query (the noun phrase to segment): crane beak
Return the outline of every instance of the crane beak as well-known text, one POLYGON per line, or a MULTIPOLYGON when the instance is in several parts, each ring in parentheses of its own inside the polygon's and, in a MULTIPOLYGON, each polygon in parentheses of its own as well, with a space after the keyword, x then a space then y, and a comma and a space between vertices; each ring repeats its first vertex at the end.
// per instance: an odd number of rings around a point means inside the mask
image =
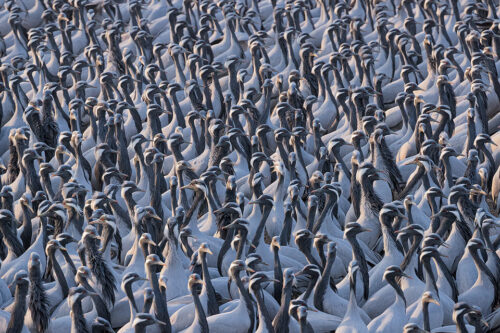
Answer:
POLYGON ((425 103, 425 102, 422 97, 418 96, 416 97, 415 97, 414 101, 417 102, 421 103, 425 103))
POLYGON ((476 189, 471 189, 470 192, 474 194, 478 194, 487 195, 487 193, 485 191, 476 189))
MULTIPOLYGON (((305 274, 303 271, 299 271, 293 274, 295 278, 301 276, 305 274)), ((275 279, 271 279, 276 282, 281 282, 275 279)))
POLYGON ((498 146, 495 142, 490 139, 489 142, 490 144, 496 147, 498 146))
POLYGON ((24 140, 28 140, 28 137, 26 135, 22 134, 21 135, 20 133, 19 138, 24 140))
POLYGON ((156 214, 152 213, 148 213, 147 216, 159 221, 164 221, 156 214))
POLYGON ((428 300, 430 302, 428 303, 433 303, 439 306, 440 305, 439 301, 435 300, 437 299, 432 298, 428 300))
POLYGON ((39 213, 39 217, 45 217, 49 216, 50 212, 51 211, 46 211, 44 212, 40 214, 39 213))
POLYGON ((413 160, 409 160, 411 161, 408 161, 404 163, 403 164, 403 165, 408 166, 408 165, 417 164, 417 162, 413 160))

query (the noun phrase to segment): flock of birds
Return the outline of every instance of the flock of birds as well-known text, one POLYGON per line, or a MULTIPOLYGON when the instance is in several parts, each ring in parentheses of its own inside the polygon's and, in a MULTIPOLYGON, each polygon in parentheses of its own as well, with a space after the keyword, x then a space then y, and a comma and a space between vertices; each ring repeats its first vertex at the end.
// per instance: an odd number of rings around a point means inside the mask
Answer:
POLYGON ((500 148, 500 13, 498 0, 216 0, 1 0, 0 19, 0 333, 169 332, 340 332, 418 333, 423 332, 500 332, 499 284, 500 278, 500 148))

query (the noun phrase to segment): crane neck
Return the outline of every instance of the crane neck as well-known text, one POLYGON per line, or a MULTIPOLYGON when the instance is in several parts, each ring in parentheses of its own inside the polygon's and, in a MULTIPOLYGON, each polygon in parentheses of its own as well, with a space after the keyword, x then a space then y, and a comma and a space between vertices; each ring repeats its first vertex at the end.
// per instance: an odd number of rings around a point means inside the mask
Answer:
POLYGON ((330 280, 330 276, 332 267, 335 260, 335 255, 328 254, 327 262, 324 268, 320 278, 319 278, 314 291, 314 306, 322 311, 323 309, 323 303, 325 295, 329 286, 330 280))
POLYGON ((59 263, 55 255, 55 250, 48 252, 48 256, 47 269, 49 272, 49 268, 53 268, 54 274, 55 274, 55 278, 60 287, 62 291, 64 299, 68 295, 69 291, 69 287, 63 272, 59 263))
POLYGON ((240 277, 240 273, 239 272, 232 277, 235 281, 239 292, 239 296, 242 303, 246 308, 248 314, 250 318, 250 326, 248 330, 248 333, 249 333, 253 332, 255 324, 255 312, 250 296, 245 288, 245 287, 240 277))
POLYGON ((261 207, 262 213, 257 230, 252 241, 253 247, 250 248, 249 253, 253 253, 259 245, 260 243, 263 239, 263 234, 265 225, 273 207, 265 205, 267 206, 261 207))
POLYGON ((195 315, 194 322, 197 322, 200 326, 200 332, 203 333, 208 333, 209 331, 208 325, 207 318, 203 309, 199 296, 194 288, 191 288, 191 293, 195 307, 195 315))
POLYGON ((219 308, 216 299, 215 289, 214 288, 211 280, 207 262, 206 259, 206 253, 201 251, 200 255, 203 277, 208 298, 208 304, 207 308, 209 316, 214 315, 219 313, 219 308))
POLYGON ((264 296, 264 292, 260 285, 255 284, 251 290, 254 295, 257 302, 257 307, 259 323, 259 326, 263 327, 269 332, 273 332, 272 320, 267 309, 265 302, 264 296))
POLYGON ((288 312, 289 306, 291 301, 292 291, 292 286, 293 280, 289 280, 284 284, 281 298, 281 306, 273 321, 274 332, 287 332, 289 328, 290 316, 288 312))
MULTIPOLYGON (((154 299, 154 308, 155 314, 161 321, 165 323, 165 325, 160 325, 162 331, 167 333, 171 333, 171 325, 165 296, 161 291, 159 285, 158 279, 156 273, 152 271, 152 267, 146 264, 146 271, 148 280, 150 281, 151 287, 153 289, 154 299)), ((137 327, 136 330, 137 333, 137 327)))
POLYGON ((81 300, 77 300, 76 302, 71 305, 71 331, 78 332, 85 332, 87 331, 86 324, 87 324, 83 312, 81 300))

